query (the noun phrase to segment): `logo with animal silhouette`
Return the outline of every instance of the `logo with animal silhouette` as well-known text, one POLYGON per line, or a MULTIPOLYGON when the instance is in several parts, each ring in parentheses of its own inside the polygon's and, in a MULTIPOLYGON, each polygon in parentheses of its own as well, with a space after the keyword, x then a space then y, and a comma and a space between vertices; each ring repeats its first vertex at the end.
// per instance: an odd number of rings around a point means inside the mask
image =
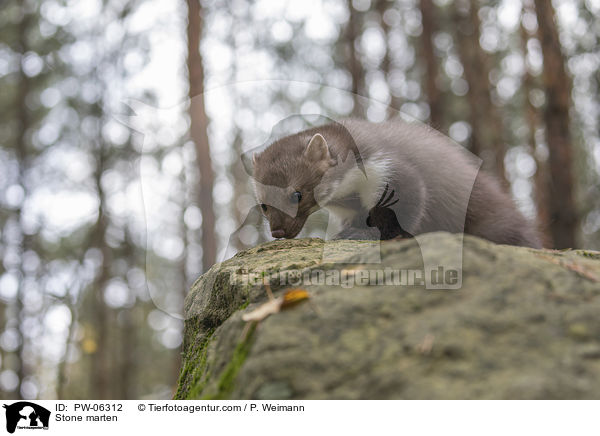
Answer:
POLYGON ((402 228, 399 222, 395 211, 390 207, 398 203, 399 199, 394 200, 395 190, 391 190, 388 195, 389 184, 387 184, 377 204, 369 210, 369 214, 366 220, 366 225, 369 227, 375 227, 379 230, 381 240, 387 240, 397 238, 413 238, 413 235, 402 228))
POLYGON ((6 419, 6 429, 10 434, 14 433, 16 429, 48 429, 51 412, 43 407, 31 402, 22 401, 8 405, 4 404, 6 419))

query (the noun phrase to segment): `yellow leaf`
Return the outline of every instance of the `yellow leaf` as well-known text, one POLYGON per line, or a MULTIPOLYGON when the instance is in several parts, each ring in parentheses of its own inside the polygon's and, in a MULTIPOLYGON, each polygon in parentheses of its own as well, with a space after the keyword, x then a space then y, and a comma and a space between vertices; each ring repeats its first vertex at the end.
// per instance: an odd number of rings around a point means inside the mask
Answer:
POLYGON ((301 289, 293 289, 288 291, 284 294, 283 298, 282 309, 304 300, 310 298, 308 291, 301 289))

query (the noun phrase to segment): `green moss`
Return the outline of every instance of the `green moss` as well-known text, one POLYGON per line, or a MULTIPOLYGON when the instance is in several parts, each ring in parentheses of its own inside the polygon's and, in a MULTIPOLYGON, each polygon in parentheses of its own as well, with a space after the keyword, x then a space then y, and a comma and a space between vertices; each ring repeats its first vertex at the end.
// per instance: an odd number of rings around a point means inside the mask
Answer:
MULTIPOLYGON (((215 330, 214 328, 207 331, 204 339, 197 345, 191 346, 187 353, 183 353, 182 366, 174 399, 194 399, 200 397, 210 377, 210 373, 207 369, 208 346, 213 336, 215 330)), ((239 306, 238 310, 244 310, 250 303, 249 296, 246 294, 246 300, 239 306)), ((196 337, 202 334, 200 327, 193 327, 192 337, 196 337)), ((254 329, 254 325, 248 335, 249 338, 254 329)), ((186 331, 186 336, 190 334, 186 331)))
POLYGON ((600 252, 596 251, 581 250, 577 250, 576 253, 579 255, 592 259, 600 259, 600 252))
POLYGON ((202 376, 204 375, 207 365, 208 346, 214 333, 214 329, 210 329, 207 333, 206 337, 201 341, 199 345, 188 351, 183 358, 183 366, 178 383, 178 388, 173 399, 184 399, 195 398, 200 395, 208 378, 207 374, 202 381, 202 376))
POLYGON ((218 390, 216 394, 203 397, 202 399, 226 399, 233 390, 235 385, 235 381, 238 373, 246 359, 252 346, 252 338, 256 327, 256 323, 253 323, 250 327, 246 338, 236 346, 231 359, 227 366, 221 374, 218 384, 218 390))

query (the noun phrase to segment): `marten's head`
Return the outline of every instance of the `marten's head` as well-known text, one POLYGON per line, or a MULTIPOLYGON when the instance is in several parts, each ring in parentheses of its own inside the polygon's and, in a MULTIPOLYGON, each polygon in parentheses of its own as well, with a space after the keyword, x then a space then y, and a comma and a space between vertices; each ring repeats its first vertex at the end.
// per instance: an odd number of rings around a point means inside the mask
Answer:
POLYGON ((260 154, 254 153, 252 157, 256 197, 266 218, 269 222, 271 233, 274 238, 294 238, 301 230, 309 215, 319 209, 319 205, 317 201, 319 197, 318 187, 327 171, 336 165, 325 137, 314 129, 312 129, 279 140, 273 143, 260 154))

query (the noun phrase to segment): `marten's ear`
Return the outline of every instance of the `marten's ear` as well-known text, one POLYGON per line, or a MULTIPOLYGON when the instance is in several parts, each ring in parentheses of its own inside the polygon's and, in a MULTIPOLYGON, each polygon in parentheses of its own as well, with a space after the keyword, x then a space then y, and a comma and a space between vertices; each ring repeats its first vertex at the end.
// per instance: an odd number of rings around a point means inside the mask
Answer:
POLYGON ((250 151, 250 152, 243 153, 241 156, 241 160, 244 167, 246 171, 249 176, 253 177, 257 159, 257 153, 255 152, 250 151))
POLYGON ((317 162, 330 161, 331 157, 328 145, 325 139, 322 135, 317 133, 310 140, 304 152, 304 156, 310 161, 317 162))

